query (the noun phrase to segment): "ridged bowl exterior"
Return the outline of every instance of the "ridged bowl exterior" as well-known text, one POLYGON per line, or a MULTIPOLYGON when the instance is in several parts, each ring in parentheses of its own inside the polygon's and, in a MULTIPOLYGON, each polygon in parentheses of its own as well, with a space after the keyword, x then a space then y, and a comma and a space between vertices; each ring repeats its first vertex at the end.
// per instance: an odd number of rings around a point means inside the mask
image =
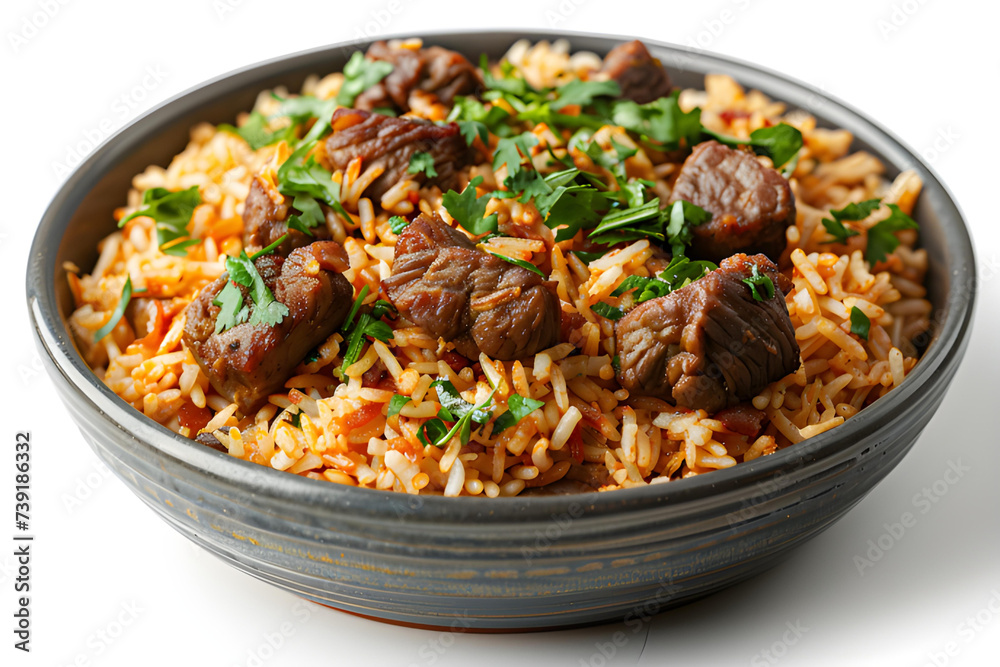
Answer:
MULTIPOLYGON (((936 314, 926 354, 904 384, 840 427, 773 455, 728 470, 644 488, 573 496, 499 499, 419 497, 342 486, 306 479, 236 460, 178 436, 142 416, 108 390, 87 367, 76 350, 65 322, 73 306, 61 267, 65 260, 87 268, 96 260, 96 242, 112 230, 111 210, 122 203, 132 176, 151 163, 164 164, 185 145, 189 128, 199 121, 230 122, 238 112, 250 108, 258 91, 281 83, 294 91, 307 74, 339 70, 359 43, 327 47, 253 66, 199 86, 151 111, 102 145, 64 184, 41 221, 31 251, 27 281, 28 305, 41 355, 60 397, 93 450, 138 496, 180 532, 244 572, 318 602, 375 618, 422 625, 504 630, 555 627, 642 616, 701 597, 760 572, 821 531, 861 500, 906 454, 937 409, 964 353, 971 325, 976 284, 974 257, 967 228, 953 199, 931 170, 891 135, 841 103, 805 85, 743 63, 674 46, 646 42, 671 71, 676 85, 697 86, 706 72, 721 72, 818 117, 821 124, 851 129, 859 146, 883 158, 891 176, 903 168, 916 168, 926 183, 915 213, 932 265, 927 279, 936 314)), ((567 33, 482 32, 427 34, 424 42, 497 58, 514 40, 569 38, 575 48, 604 53, 623 39, 567 33)))

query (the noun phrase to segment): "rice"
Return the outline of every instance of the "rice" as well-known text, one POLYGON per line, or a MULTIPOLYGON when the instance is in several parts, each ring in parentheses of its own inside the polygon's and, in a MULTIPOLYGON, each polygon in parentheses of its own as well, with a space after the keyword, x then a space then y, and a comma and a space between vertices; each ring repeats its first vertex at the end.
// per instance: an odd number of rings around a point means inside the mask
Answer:
MULTIPOLYGON (((901 245, 875 268, 863 259, 868 230, 887 214, 884 207, 856 225, 863 231, 842 244, 829 245, 822 221, 830 209, 877 197, 910 213, 922 186, 916 172, 906 171, 889 183, 880 160, 862 151, 850 153, 850 132, 816 127, 815 119, 801 111, 785 114, 785 106, 722 75, 708 75, 704 91, 683 90, 679 100, 684 112, 701 105, 703 124, 716 132, 740 137, 781 121, 801 130, 805 141, 790 181, 799 210, 781 264, 793 287, 785 297, 803 362, 797 370, 767 386, 748 403, 766 415, 762 433, 750 439, 701 410, 678 409, 657 398, 632 396, 616 382, 614 325, 591 310, 598 301, 630 305, 612 294, 628 276, 656 274, 656 250, 648 239, 633 241, 588 263, 574 252, 574 241, 556 242, 533 203, 492 196, 485 211, 519 233, 489 239, 483 246, 491 252, 541 267, 556 287, 567 325, 560 343, 529 358, 503 362, 486 356, 458 364, 451 344, 397 319, 389 342, 369 342, 341 380, 334 376, 346 344, 342 333, 331 334, 254 415, 243 415, 213 388, 182 339, 185 308, 201 288, 225 272, 225 258, 242 250, 242 209, 254 177, 280 202, 273 175, 291 151, 284 141, 252 151, 240 137, 205 123, 192 128, 189 145, 164 168, 153 166, 135 177, 119 219, 139 208, 143 192, 153 187, 177 190, 197 184, 202 197, 187 230, 196 241, 183 258, 164 255, 157 247, 154 220, 138 216, 103 240, 92 272, 66 267, 76 309, 68 320, 83 355, 109 388, 147 416, 188 437, 209 432, 236 458, 332 483, 425 495, 509 497, 535 487, 597 479, 602 490, 668 482, 757 459, 830 430, 903 382, 918 360, 911 339, 930 328, 932 309, 923 284, 928 257, 908 230, 899 234, 901 245), (434 381, 448 379, 467 402, 478 403, 494 392, 487 409, 501 415, 515 393, 541 405, 499 434, 493 422, 473 429, 467 445, 455 437, 441 448, 423 444, 421 429, 442 410, 434 381), (126 317, 101 342, 93 343, 93 334, 109 320, 128 276, 138 297, 151 298, 149 331, 136 331, 126 317), (867 340, 851 333, 850 313, 855 307, 871 319, 867 340), (376 385, 364 378, 373 369, 383 371, 392 384, 376 385), (389 404, 396 393, 410 400, 390 417, 389 404)), ((396 238, 388 217, 422 211, 451 221, 439 190, 404 177, 374 202, 364 191, 384 170, 357 159, 334 174, 348 217, 329 211, 325 220, 332 237, 343 244, 350 263, 344 275, 357 291, 368 285, 367 305, 378 299, 380 281, 391 274, 396 238)), ((562 41, 513 44, 505 59, 536 87, 560 85, 580 77, 596 77, 601 61, 594 53, 575 53, 562 41)), ((605 125, 592 136, 605 150, 617 145, 636 152, 624 162, 630 176, 650 180, 657 195, 668 196, 676 166, 633 140, 623 129, 605 125)), ((531 130, 539 140, 534 162, 543 165, 550 149, 565 155, 569 137, 539 123, 531 130)), ((496 190, 506 174, 485 160, 462 175, 462 185, 481 175, 480 196, 496 190)), ((342 86, 343 74, 307 79, 302 92, 330 100, 342 86)), ((441 121, 441 104, 418 104, 410 114, 441 121)), ((275 99, 262 93, 256 108, 267 116, 278 110, 275 99)))

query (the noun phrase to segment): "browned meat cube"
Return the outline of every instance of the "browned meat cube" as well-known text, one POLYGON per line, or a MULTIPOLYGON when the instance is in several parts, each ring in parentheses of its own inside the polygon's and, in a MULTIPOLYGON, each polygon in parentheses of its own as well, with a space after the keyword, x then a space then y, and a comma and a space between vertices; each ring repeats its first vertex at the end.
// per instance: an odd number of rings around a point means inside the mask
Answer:
POLYGON ((621 97, 643 105, 662 97, 670 95, 672 88, 669 75, 657 59, 653 58, 644 44, 639 39, 618 45, 605 56, 602 72, 608 75, 610 79, 616 81, 621 89, 621 97))
POLYGON ((330 233, 326 226, 320 225, 311 229, 312 237, 297 230, 288 228, 288 219, 294 211, 286 198, 275 192, 274 199, 258 178, 254 178, 245 202, 242 216, 244 224, 243 243, 248 252, 265 248, 280 239, 283 235, 288 234, 288 238, 275 251, 282 256, 287 256, 293 249, 311 244, 317 240, 325 240, 330 238, 330 233))
POLYGON ((364 169, 374 165, 383 166, 384 172, 363 191, 377 204, 382 195, 396 183, 408 177, 420 183, 436 183, 443 191, 457 188, 459 171, 473 161, 473 152, 469 149, 456 124, 441 126, 421 119, 399 118, 357 110, 340 108, 332 116, 333 134, 327 139, 325 160, 331 169, 345 169, 354 158, 362 157, 364 169), (415 174, 406 173, 411 159, 416 152, 430 153, 437 176, 429 178, 422 172, 415 174))
POLYGON ((776 170, 763 166, 752 153, 729 148, 715 141, 707 141, 697 145, 684 163, 676 180, 670 201, 686 200, 712 213, 712 220, 693 228, 694 239, 689 251, 690 257, 717 262, 738 252, 765 254, 775 262, 786 246, 785 231, 796 219, 795 201, 787 180, 776 170))
MULTIPOLYGON (((321 241, 292 251, 286 259, 274 254, 255 259, 254 265, 277 301, 285 305, 290 312, 276 325, 242 323, 216 334, 216 322, 220 309, 212 303, 228 281, 228 273, 205 287, 187 309, 184 340, 216 390, 223 396, 237 404, 245 416, 266 400, 268 395, 282 388, 296 366, 311 349, 331 335, 342 323, 353 302, 353 288, 340 273, 348 268, 347 256, 342 247, 334 241, 321 241)), ((245 302, 251 309, 255 306, 246 289, 242 288, 245 302)))
POLYGON ((397 241, 392 275, 381 283, 383 288, 402 316, 424 328, 432 335, 453 342, 457 352, 473 360, 482 352, 495 359, 508 360, 529 356, 557 343, 560 327, 560 307, 554 285, 533 272, 505 261, 480 250, 465 236, 436 217, 421 215, 405 228, 397 241))
POLYGON ((415 91, 432 94, 442 103, 450 106, 457 95, 475 95, 484 87, 479 70, 461 54, 438 46, 416 49, 392 47, 384 41, 377 41, 366 52, 367 59, 391 62, 393 70, 381 81, 362 93, 355 101, 355 108, 371 111, 380 108, 395 108, 403 112, 410 111, 409 95, 415 91))
POLYGON ((795 371, 800 364, 799 349, 783 295, 791 286, 768 258, 762 255, 750 257, 740 254, 724 260, 719 269, 665 296, 645 301, 616 323, 616 342, 621 366, 620 379, 622 386, 632 392, 656 396, 680 406, 714 412, 754 397, 769 383, 795 371), (750 287, 742 281, 753 276, 753 266, 775 284, 774 297, 754 300, 750 287))

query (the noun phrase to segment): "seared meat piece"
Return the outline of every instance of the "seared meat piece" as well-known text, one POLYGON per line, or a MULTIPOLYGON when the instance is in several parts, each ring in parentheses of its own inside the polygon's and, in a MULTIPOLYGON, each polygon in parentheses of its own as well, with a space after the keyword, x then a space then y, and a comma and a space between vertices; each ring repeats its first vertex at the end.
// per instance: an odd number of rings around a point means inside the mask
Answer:
POLYGON ((725 259, 719 269, 666 296, 645 301, 616 323, 616 342, 621 364, 620 383, 630 391, 659 397, 680 406, 714 412, 755 396, 768 384, 796 370, 800 364, 799 349, 783 295, 790 289, 789 282, 763 254, 750 257, 741 254, 725 259), (754 299, 750 287, 742 281, 752 276, 754 265, 775 284, 775 295, 760 302, 754 299))
POLYGON ((786 246, 785 229, 796 220, 795 202, 788 182, 777 170, 765 167, 750 153, 729 148, 715 141, 699 143, 683 164, 674 186, 670 201, 686 200, 712 213, 712 220, 693 228, 694 238, 689 254, 693 258, 710 260, 716 263, 737 252, 763 253, 776 262, 786 246))
MULTIPOLYGON (((348 259, 342 247, 334 241, 321 241, 292 251, 286 259, 274 254, 255 259, 254 265, 277 301, 285 305, 289 312, 278 325, 271 326, 246 322, 215 334, 216 319, 220 309, 211 303, 229 280, 227 273, 203 289, 187 309, 184 340, 216 390, 223 396, 238 404, 244 416, 258 407, 270 393, 280 389, 295 367, 310 350, 329 336, 341 325, 352 304, 353 288, 341 274, 348 266, 348 259)), ((255 307, 247 289, 241 288, 244 293, 244 304, 255 307)))
POLYGON ((421 215, 406 227, 397 241, 392 275, 381 283, 390 300, 404 317, 424 328, 432 335, 453 342, 457 352, 473 360, 482 352, 495 359, 508 360, 529 356, 557 343, 560 327, 560 307, 553 283, 546 281, 535 273, 500 259, 480 250, 465 236, 436 217, 421 215))
POLYGON ((246 249, 250 252, 264 248, 275 242, 287 233, 288 237, 275 252, 286 257, 293 249, 311 244, 315 241, 329 239, 331 234, 325 225, 319 225, 311 229, 313 238, 297 230, 287 228, 288 217, 294 212, 286 198, 280 203, 276 204, 258 178, 254 178, 245 202, 242 216, 244 224, 243 242, 246 249))
POLYGON ((409 99, 411 92, 416 90, 435 95, 440 102, 449 106, 457 95, 476 95, 484 86, 478 69, 461 54, 438 46, 416 49, 391 47, 384 41, 377 41, 366 52, 367 59, 391 62, 393 70, 381 81, 362 93, 355 101, 355 108, 371 111, 378 108, 396 108, 404 112, 410 111, 409 99))
POLYGON ((385 171, 365 189, 365 194, 377 202, 386 191, 405 177, 421 182, 437 183, 443 191, 456 188, 458 172, 473 161, 473 153, 461 135, 457 123, 441 126, 421 119, 399 118, 357 110, 339 108, 332 116, 333 133, 327 141, 325 159, 331 169, 345 169, 351 160, 359 156, 363 158, 363 169, 378 164, 385 171), (417 152, 429 153, 433 158, 436 177, 428 179, 424 173, 407 174, 411 157, 417 152))
POLYGON ((643 42, 636 40, 618 45, 607 54, 601 71, 619 84, 622 98, 631 100, 640 104, 645 104, 662 97, 670 95, 672 88, 668 73, 658 60, 652 57, 643 42))
POLYGON ((198 433, 194 440, 201 444, 221 452, 224 453, 228 453, 228 448, 220 442, 216 436, 209 432, 198 433))

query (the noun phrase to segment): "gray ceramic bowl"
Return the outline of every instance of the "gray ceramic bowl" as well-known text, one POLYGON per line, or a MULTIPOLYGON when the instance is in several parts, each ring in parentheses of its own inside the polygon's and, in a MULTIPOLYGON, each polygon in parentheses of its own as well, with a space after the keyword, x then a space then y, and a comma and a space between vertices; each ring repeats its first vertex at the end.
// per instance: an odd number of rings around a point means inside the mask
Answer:
MULTIPOLYGON (((737 61, 647 41, 681 86, 700 86, 704 72, 729 73, 744 85, 814 113, 823 124, 851 129, 857 145, 883 158, 891 176, 906 166, 919 170, 925 185, 915 213, 931 263, 928 282, 936 316, 926 355, 903 385, 842 426, 780 452, 728 470, 645 488, 576 496, 500 499, 413 497, 313 481, 236 460, 173 434, 126 405, 98 380, 79 356, 65 322, 73 304, 61 266, 66 260, 88 268, 96 261, 96 242, 113 229, 112 210, 122 204, 132 176, 151 164, 165 164, 186 145, 189 128, 199 121, 232 122, 237 112, 251 108, 258 91, 282 84, 295 91, 308 74, 339 71, 358 43, 322 48, 260 64, 208 82, 158 107, 104 143, 62 186, 40 222, 31 251, 26 295, 40 351, 58 392, 91 447, 140 498, 181 533, 243 571, 312 600, 344 610, 395 622, 488 629, 547 628, 649 614, 705 595, 763 571, 791 549, 816 535, 860 501, 905 455, 937 409, 963 355, 970 330, 975 290, 974 257, 968 231, 950 194, 926 165, 890 134, 845 105, 805 85, 737 61)), ((570 38, 574 48, 604 53, 623 39, 577 34, 474 32, 424 35, 425 41, 469 54, 499 57, 514 40, 570 38)))

